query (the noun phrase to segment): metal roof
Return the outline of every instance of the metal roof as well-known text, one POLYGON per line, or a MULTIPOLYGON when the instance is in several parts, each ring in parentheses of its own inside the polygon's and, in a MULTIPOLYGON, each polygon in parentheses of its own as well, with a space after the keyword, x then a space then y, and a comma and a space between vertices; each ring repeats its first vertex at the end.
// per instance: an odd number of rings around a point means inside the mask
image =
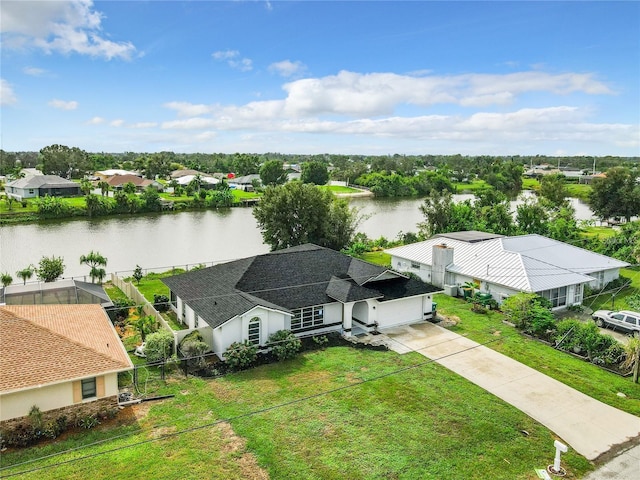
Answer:
POLYGON ((445 244, 454 250, 453 263, 447 266, 447 271, 501 285, 520 291, 537 292, 569 285, 589 282, 594 280, 588 273, 628 266, 628 264, 584 249, 538 235, 511 236, 473 242, 457 240, 451 237, 435 237, 425 241, 387 250, 387 253, 397 257, 427 265, 432 265, 432 246, 445 244))
POLYGON ((474 243, 491 239, 503 237, 503 235, 492 233, 477 231, 462 231, 460 232, 456 232, 444 233, 435 235, 435 237, 440 237, 463 241, 474 243))
POLYGON ((8 186, 25 189, 28 188, 39 188, 43 187, 56 188, 79 188, 79 184, 55 175, 34 175, 22 178, 6 184, 8 186))

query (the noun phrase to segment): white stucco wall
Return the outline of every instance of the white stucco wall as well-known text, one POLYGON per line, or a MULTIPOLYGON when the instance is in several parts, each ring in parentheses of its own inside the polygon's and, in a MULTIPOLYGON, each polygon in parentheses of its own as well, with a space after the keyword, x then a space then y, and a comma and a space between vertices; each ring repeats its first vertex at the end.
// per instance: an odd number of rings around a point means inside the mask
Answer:
POLYGON ((213 351, 221 358, 228 347, 235 342, 241 342, 248 339, 248 327, 250 320, 256 317, 260 318, 260 344, 263 345, 267 343, 269 335, 283 329, 289 328, 285 325, 291 321, 285 321, 289 316, 279 312, 260 307, 256 307, 243 315, 235 317, 217 328, 213 329, 212 336, 213 351))
MULTIPOLYGON (((18 392, 0 395, 0 421, 11 419, 28 415, 32 406, 37 405, 42 412, 73 405, 73 381, 57 384, 34 388, 18 392)), ((117 373, 104 375, 105 381, 105 396, 112 396, 118 394, 118 388, 117 373)), ((83 401, 90 402, 91 398, 83 401)))
POLYGON ((403 258, 392 255, 391 260, 392 268, 398 271, 403 272, 408 272, 413 273, 419 276, 423 281, 427 283, 431 283, 432 279, 432 266, 420 263, 418 268, 414 268, 411 261, 403 258))

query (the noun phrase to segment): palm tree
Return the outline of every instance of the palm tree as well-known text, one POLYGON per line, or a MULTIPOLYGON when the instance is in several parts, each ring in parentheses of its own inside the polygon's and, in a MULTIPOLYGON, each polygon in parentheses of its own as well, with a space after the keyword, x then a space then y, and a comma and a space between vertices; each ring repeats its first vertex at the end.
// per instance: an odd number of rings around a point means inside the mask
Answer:
POLYGON ((139 332, 141 336, 142 341, 144 342, 147 335, 156 331, 157 327, 157 323, 155 317, 152 315, 148 315, 146 316, 141 316, 132 323, 139 332))
POLYGON ((93 186, 91 182, 85 179, 83 179, 80 184, 80 188, 83 193, 85 196, 90 194, 92 189, 93 189, 93 186))
POLYGON ((103 180, 98 183, 98 188, 100 188, 102 197, 103 196, 108 195, 108 193, 111 187, 109 183, 103 180))
POLYGON ((176 190, 179 185, 178 181, 176 179, 172 179, 169 183, 168 186, 172 188, 173 194, 173 196, 177 196, 177 192, 176 190))
POLYGON ((35 267, 33 265, 29 265, 29 266, 23 269, 16 272, 16 275, 23 280, 23 285, 26 285, 26 281, 30 279, 33 275, 35 271, 35 267))
POLYGON ((90 267, 90 275, 92 279, 92 283, 96 283, 95 282, 96 277, 100 284, 106 275, 105 268, 99 268, 107 265, 107 259, 98 252, 91 251, 88 255, 82 255, 80 258, 80 263, 83 264, 83 263, 90 267))
POLYGON ((5 272, 0 275, 0 283, 1 281, 3 287, 7 287, 8 286, 13 282, 13 278, 10 274, 5 272))

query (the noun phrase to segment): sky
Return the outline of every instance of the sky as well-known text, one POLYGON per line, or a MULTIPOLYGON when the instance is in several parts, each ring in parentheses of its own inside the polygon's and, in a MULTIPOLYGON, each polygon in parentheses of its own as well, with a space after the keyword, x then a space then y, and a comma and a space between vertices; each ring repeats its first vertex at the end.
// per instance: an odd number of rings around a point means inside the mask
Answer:
POLYGON ((640 2, 538 2, 324 1, 19 1, 3 0, 0 4, 0 148, 6 151, 35 151, 54 143, 96 152, 186 152, 328 154, 599 155, 640 156, 640 2))

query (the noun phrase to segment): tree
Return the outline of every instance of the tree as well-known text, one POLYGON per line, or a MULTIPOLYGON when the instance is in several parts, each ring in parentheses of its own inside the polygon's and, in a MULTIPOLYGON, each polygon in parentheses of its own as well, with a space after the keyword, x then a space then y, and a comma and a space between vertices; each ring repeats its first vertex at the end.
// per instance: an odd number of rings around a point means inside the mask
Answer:
POLYGON ((134 183, 132 182, 128 182, 123 185, 122 186, 122 191, 127 194, 135 194, 137 189, 134 183))
POLYGON ((136 329, 140 333, 142 341, 144 342, 149 334, 154 333, 157 329, 157 321, 153 315, 141 315, 139 314, 138 318, 132 322, 131 322, 136 329))
POLYGON ((98 252, 94 252, 92 249, 89 254, 80 256, 80 264, 85 264, 90 267, 90 275, 93 283, 95 283, 95 279, 97 278, 100 284, 102 281, 106 275, 105 269, 100 267, 105 267, 107 264, 107 259, 98 252))
POLYGON ((602 219, 615 218, 624 218, 629 222, 631 217, 640 215, 640 186, 636 182, 636 175, 629 169, 625 167, 615 167, 607 170, 605 178, 594 178, 592 185, 592 190, 589 197, 589 202, 590 206, 596 215, 602 219))
POLYGON ((32 277, 35 270, 35 267, 32 265, 29 266, 16 272, 16 275, 23 280, 23 285, 26 285, 26 281, 32 277))
POLYGON ((556 175, 544 175, 540 180, 540 188, 539 192, 541 196, 551 203, 555 207, 561 207, 567 204, 566 199, 568 192, 565 183, 565 177, 561 173, 556 175))
POLYGON ((64 272, 65 265, 62 257, 57 257, 53 256, 49 257, 43 256, 36 271, 39 279, 45 282, 52 282, 61 277, 64 272))
POLYGON ((231 164, 234 171, 238 176, 241 176, 258 173, 259 169, 259 161, 257 156, 253 155, 236 153, 233 157, 231 164))
POLYGON ((160 196, 157 189, 149 185, 141 194, 141 198, 147 211, 159 211, 161 207, 160 200, 160 196))
POLYGON ((279 160, 269 160, 262 165, 259 172, 262 184, 266 186, 273 185, 271 186, 280 185, 286 183, 288 176, 283 167, 283 162, 279 160))
POLYGON ((327 167, 324 163, 318 162, 307 162, 302 165, 301 179, 303 183, 311 183, 317 185, 325 185, 329 178, 327 167))
POLYGON ((110 184, 106 181, 103 180, 97 183, 98 188, 100 188, 102 197, 103 196, 108 195, 108 193, 111 188, 110 184))
POLYGON ((6 287, 13 283, 13 278, 9 273, 5 272, 0 275, 0 283, 1 281, 3 287, 6 287))
POLYGON ((458 203, 453 203, 451 192, 445 191, 440 193, 432 191, 431 195, 425 199, 420 209, 426 220, 418 225, 419 229, 420 235, 424 237, 430 237, 439 233, 470 230, 476 229, 477 223, 476 213, 473 206, 469 200, 458 203))
POLYGON ((516 223, 519 233, 524 234, 533 234, 546 235, 548 230, 547 222, 549 217, 547 212, 540 202, 527 199, 525 202, 517 206, 516 211, 516 223))
POLYGON ((132 275, 132 276, 136 281, 136 282, 139 286, 141 279, 142 279, 144 275, 143 276, 142 268, 138 265, 136 265, 136 267, 132 275))
POLYGON ((253 213, 256 218, 264 240, 273 251, 310 242, 333 249, 339 250, 347 246, 355 232, 358 221, 357 210, 349 207, 344 199, 337 199, 328 191, 319 189, 312 185, 294 181, 281 186, 267 188, 261 200, 254 208, 253 213))
POLYGON ((83 179, 80 184, 80 188, 83 194, 88 196, 91 192, 93 188, 93 186, 89 180, 83 179))
POLYGON ((83 150, 76 147, 70 148, 66 146, 56 144, 42 148, 40 151, 40 158, 42 165, 42 170, 44 174, 49 174, 56 175, 67 178, 71 177, 76 178, 83 176, 91 170, 91 163, 88 154, 83 150))

